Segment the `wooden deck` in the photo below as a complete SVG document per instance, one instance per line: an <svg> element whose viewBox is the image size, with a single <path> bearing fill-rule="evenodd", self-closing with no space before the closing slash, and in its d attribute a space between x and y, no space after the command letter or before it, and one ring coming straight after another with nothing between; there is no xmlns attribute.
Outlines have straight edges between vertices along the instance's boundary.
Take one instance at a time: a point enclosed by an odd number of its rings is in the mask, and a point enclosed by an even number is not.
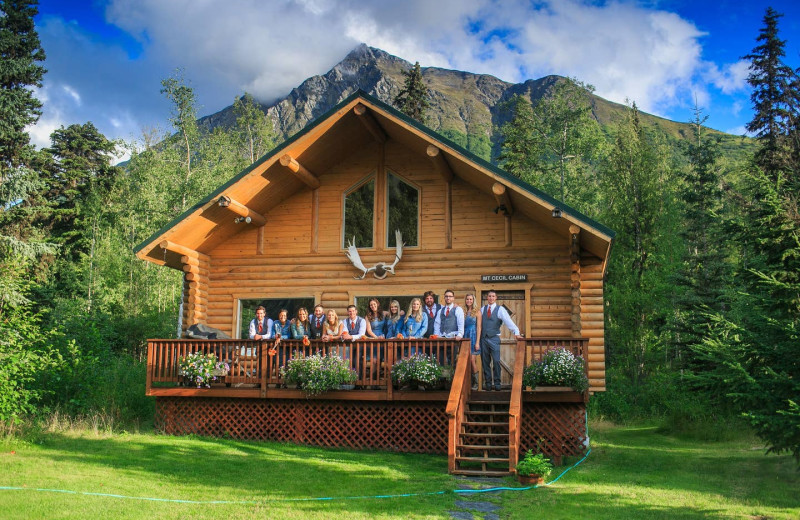
<svg viewBox="0 0 800 520"><path fill-rule="evenodd" d="M489 447L488 451L507 450L501 461L501 473L512 473L520 456L528 449L537 449L543 439L542 450L555 457L580 453L586 441L585 404L589 396L563 388L523 389L522 381L523 368L536 360L549 348L562 346L583 357L589 340L582 338L530 338L517 342L511 387L499 392L472 392L468 343L455 340L375 340L346 343L311 342L307 347L299 341L282 341L271 357L268 351L274 346L272 341L226 340L149 340L146 395L156 396L156 427L169 434L195 434L273 440L328 446L381 449L409 452L448 453L448 471L468 473L464 468L463 437L478 403L495 402L506 407L503 435L499 435L502 447ZM359 374L355 390L332 391L311 398L300 389L286 388L278 367L293 356L317 353L342 355ZM399 390L391 384L391 367L396 360L415 351L431 355L450 368L451 378L437 390ZM231 373L209 389L182 386L178 368L179 359L193 352L211 353L231 364Z"/></svg>

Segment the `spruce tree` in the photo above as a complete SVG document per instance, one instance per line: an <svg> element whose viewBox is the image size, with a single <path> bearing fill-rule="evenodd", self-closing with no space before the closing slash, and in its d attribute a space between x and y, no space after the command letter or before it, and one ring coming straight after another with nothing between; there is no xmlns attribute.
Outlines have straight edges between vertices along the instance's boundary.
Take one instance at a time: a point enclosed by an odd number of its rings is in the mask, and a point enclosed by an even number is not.
<svg viewBox="0 0 800 520"><path fill-rule="evenodd" d="M425 123L425 110L429 108L427 88L423 80L419 62L416 62L413 68L402 73L405 78L403 89L397 95L394 99L394 105L402 112L408 116L422 123Z"/></svg>
<svg viewBox="0 0 800 520"><path fill-rule="evenodd" d="M791 135L791 104L787 103L787 73L779 58L783 55L783 41L778 38L777 21L780 15L768 8L759 40L763 42L750 54L752 76L759 79L753 85L754 118L748 127L757 133L759 145L752 164L745 173L742 184L733 194L732 203L736 204L739 216L730 223L730 236L739 246L739 265L736 277L740 286L730 311L713 315L714 324L697 351L715 370L705 375L706 383L723 395L742 413L772 452L790 451L800 463L800 359L796 353L800 339L800 221L797 210L796 172L787 167L786 141Z"/></svg>
<svg viewBox="0 0 800 520"><path fill-rule="evenodd" d="M777 171L785 168L789 161L788 136L792 118L791 114L793 106L792 84L795 79L794 71L784 63L786 41L779 38L778 31L778 21L783 15L768 7L763 19L764 25L756 41L762 42L743 58L750 61L749 74L747 80L753 90L751 96L754 112L753 118L746 126L747 130L755 135L761 144L756 156L756 163L774 178Z"/></svg>

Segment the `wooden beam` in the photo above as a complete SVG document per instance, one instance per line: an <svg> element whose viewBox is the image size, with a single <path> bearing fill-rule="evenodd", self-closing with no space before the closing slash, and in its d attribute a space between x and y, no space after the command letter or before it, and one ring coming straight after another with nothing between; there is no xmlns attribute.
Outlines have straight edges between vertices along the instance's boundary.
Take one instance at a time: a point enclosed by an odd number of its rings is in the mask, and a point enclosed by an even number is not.
<svg viewBox="0 0 800 520"><path fill-rule="evenodd" d="M180 255L198 259L202 261L208 261L209 257L207 255L198 252L185 246L171 242L167 240L163 240L159 243L159 247L163 249L169 250Z"/></svg>
<svg viewBox="0 0 800 520"><path fill-rule="evenodd" d="M301 181L312 189L317 189L320 185L319 181L316 175L315 175L303 166L289 154L284 154L280 159L280 164L288 169Z"/></svg>
<svg viewBox="0 0 800 520"><path fill-rule="evenodd" d="M377 121L372 115L366 106L359 102L354 108L354 113L359 116L359 119L365 127L373 136L378 143L385 143L387 139L386 133Z"/></svg>
<svg viewBox="0 0 800 520"><path fill-rule="evenodd" d="M452 171L444 156L439 148L433 145L429 145L427 148L427 154L433 163L440 176L447 182L451 182L454 176Z"/></svg>
<svg viewBox="0 0 800 520"><path fill-rule="evenodd" d="M319 189L314 189L312 192L312 200L311 215L312 225L311 248L310 247L311 253L318 253L319 219Z"/></svg>
<svg viewBox="0 0 800 520"><path fill-rule="evenodd" d="M222 195L218 200L218 205L229 210L235 214L246 219L249 218L251 223L259 227L266 225L266 219L260 214L226 195Z"/></svg>
<svg viewBox="0 0 800 520"><path fill-rule="evenodd" d="M497 182L492 185L492 191L500 211L504 210L504 214L508 216L512 216L514 211L507 188L502 183Z"/></svg>
<svg viewBox="0 0 800 520"><path fill-rule="evenodd" d="M445 201L445 249L452 249L452 182L446 182Z"/></svg>

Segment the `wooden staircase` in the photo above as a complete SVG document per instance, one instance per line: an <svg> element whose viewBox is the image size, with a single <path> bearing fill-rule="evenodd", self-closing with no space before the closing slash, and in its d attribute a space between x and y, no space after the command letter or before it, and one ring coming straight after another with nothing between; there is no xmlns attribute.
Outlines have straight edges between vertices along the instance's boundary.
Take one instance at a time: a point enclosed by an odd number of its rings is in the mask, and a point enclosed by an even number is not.
<svg viewBox="0 0 800 520"><path fill-rule="evenodd" d="M510 391L472 391L464 409L464 414L456 444L455 455L455 468L452 473L462 475L496 477L512 474L509 470L509 413Z"/></svg>

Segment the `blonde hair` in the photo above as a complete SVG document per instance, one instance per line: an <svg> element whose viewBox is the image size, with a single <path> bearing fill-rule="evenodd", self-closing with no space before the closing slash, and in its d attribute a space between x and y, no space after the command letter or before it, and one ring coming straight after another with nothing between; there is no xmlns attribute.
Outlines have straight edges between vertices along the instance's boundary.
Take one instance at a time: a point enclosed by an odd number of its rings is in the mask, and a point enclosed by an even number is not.
<svg viewBox="0 0 800 520"><path fill-rule="evenodd" d="M475 295L471 293L465 294L465 306L464 304L465 315L472 317L477 317L479 313L479 306L476 305ZM466 298L470 296L473 298L473 303L471 308L468 308L466 304Z"/></svg>
<svg viewBox="0 0 800 520"><path fill-rule="evenodd" d="M400 305L398 301L396 300L391 300L390 304L389 305L389 318L393 323L397 323L398 322L401 316L400 312ZM398 310L397 314L395 315L391 313L391 308L395 305L396 305Z"/></svg>
<svg viewBox="0 0 800 520"><path fill-rule="evenodd" d="M335 320L334 324L332 325L332 329L334 333L338 332L340 324L340 319L339 321L338 315L334 309L329 309L326 313L326 317L323 326L323 330L331 329L331 325L329 319L328 319L331 314L334 316Z"/></svg>
<svg viewBox="0 0 800 520"><path fill-rule="evenodd" d="M412 317L418 322L422 322L422 303L420 299L415 297L411 301L407 313L407 319ZM415 302L420 303L419 308L415 314L412 310L413 304Z"/></svg>

